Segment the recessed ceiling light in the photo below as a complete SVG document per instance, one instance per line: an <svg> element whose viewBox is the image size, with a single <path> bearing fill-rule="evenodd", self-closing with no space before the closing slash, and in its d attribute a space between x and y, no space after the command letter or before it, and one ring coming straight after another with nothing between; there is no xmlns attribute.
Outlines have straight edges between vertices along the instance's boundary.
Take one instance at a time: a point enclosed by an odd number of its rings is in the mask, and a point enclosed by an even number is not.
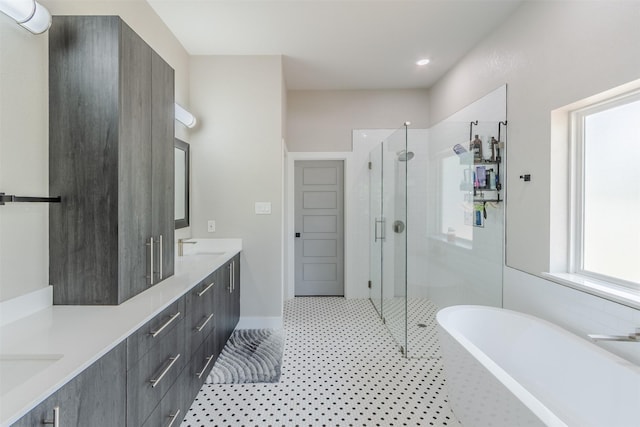
<svg viewBox="0 0 640 427"><path fill-rule="evenodd" d="M420 60L419 60L415 63L419 66L423 66L426 65L430 63L430 60L428 59L422 59Z"/></svg>

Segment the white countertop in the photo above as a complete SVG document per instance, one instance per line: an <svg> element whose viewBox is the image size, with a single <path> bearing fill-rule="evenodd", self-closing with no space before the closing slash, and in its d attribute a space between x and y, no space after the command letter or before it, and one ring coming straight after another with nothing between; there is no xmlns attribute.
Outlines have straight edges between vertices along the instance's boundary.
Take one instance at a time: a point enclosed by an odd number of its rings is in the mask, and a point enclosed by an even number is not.
<svg viewBox="0 0 640 427"><path fill-rule="evenodd" d="M11 360L15 360L26 367L25 359L33 360L25 379L14 387L2 387L0 398L0 427L9 426L124 340L130 335L243 249L241 239L189 239L199 243L195 245L185 245L185 257L176 256L175 275L117 306L71 306L53 305L0 328L0 360L11 370Z"/></svg>

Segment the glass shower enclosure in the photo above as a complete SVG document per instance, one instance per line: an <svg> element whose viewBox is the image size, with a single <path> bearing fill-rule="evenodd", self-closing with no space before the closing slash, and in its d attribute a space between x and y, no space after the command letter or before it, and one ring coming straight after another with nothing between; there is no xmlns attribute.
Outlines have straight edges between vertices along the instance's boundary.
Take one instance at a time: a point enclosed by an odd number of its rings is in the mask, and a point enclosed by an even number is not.
<svg viewBox="0 0 640 427"><path fill-rule="evenodd" d="M438 310L451 305L472 304L502 307L502 274L504 263L504 214L506 150L506 86L502 86L429 129L411 129L408 124L390 133L388 137L374 145L369 154L369 298L404 356L409 357L439 357L435 316Z"/></svg>
<svg viewBox="0 0 640 427"><path fill-rule="evenodd" d="M407 341L407 241L406 237L407 229L407 163L415 155L407 150L407 124L402 128L398 129L371 151L369 164L370 172L370 260L370 299L404 354Z"/></svg>
<svg viewBox="0 0 640 427"><path fill-rule="evenodd" d="M383 144L379 143L370 153L368 166L369 170L369 187L370 191L369 200L369 207L371 231L369 238L369 263L370 267L369 274L369 297L379 316L382 316L383 311L382 302L382 277L383 271L382 267L383 257L384 224L383 199L384 186L383 175Z"/></svg>

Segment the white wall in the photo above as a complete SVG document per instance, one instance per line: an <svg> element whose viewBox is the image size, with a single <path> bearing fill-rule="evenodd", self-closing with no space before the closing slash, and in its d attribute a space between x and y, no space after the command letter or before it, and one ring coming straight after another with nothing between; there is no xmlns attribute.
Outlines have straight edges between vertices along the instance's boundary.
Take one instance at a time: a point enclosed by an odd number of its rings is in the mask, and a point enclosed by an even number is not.
<svg viewBox="0 0 640 427"><path fill-rule="evenodd" d="M9 194L28 196L43 196L48 194L48 64L47 60L48 42L46 35L35 36L25 30L4 14L0 13L0 191ZM0 207L0 302L48 286L48 206L44 204L8 204Z"/></svg>
<svg viewBox="0 0 640 427"><path fill-rule="evenodd" d="M427 90L414 90L365 90L323 91L288 91L287 112L287 143L289 151L296 152L308 151L317 152L325 152L352 151L352 129L396 129L402 127L405 121L412 121L412 128L427 128L429 116Z"/></svg>
<svg viewBox="0 0 640 427"><path fill-rule="evenodd" d="M429 129L428 163L425 167L428 171L426 220L428 221L427 254L424 260L428 274L422 284L428 289L428 294L432 302L441 308L457 304L478 304L502 307L502 273L504 261L504 203L490 203L486 204L487 216L482 227L464 225L465 214L472 214L473 204L466 199L471 194L460 190L460 182L464 179L463 170L470 171L472 161L468 157L461 161L452 149L457 142L468 149L470 122L478 122L473 131L486 143L493 137L498 138L498 123L506 119L506 88L502 85ZM441 226L448 227L456 223L460 224L455 229L461 238L449 243L443 234ZM448 180L455 182L454 191L443 192L442 187L446 172ZM452 159L457 166L455 171L445 171L443 161ZM497 193L487 192L485 198L495 198ZM505 167L510 166L503 161L500 172L502 176ZM485 144L484 158L491 152ZM505 184L500 194L503 199ZM504 149L500 154L504 158ZM494 168L495 164L486 166Z"/></svg>
<svg viewBox="0 0 640 427"><path fill-rule="evenodd" d="M0 191L10 194L33 196L48 195L48 34L33 35L0 12ZM48 206L44 204L9 204L0 207L0 302L48 287ZM176 101L189 106L188 54L145 0L122 1L41 1L54 14L106 14L121 15L130 26L175 69L176 87ZM176 123L176 135L188 141L188 135L184 127Z"/></svg>
<svg viewBox="0 0 640 427"><path fill-rule="evenodd" d="M586 334L600 334L623 335L634 332L640 324L640 311L632 308L565 287L529 274L507 267L504 274L504 301L505 307L546 319L567 329L586 339ZM598 345L639 365L640 365L640 347L637 343L621 342L603 342Z"/></svg>
<svg viewBox="0 0 640 427"><path fill-rule="evenodd" d="M504 306L532 313L551 320L577 332L628 333L638 326L638 311L516 271L539 275L550 268L550 234L551 152L551 111L587 97L636 79L640 73L640 55L635 54L640 36L640 3L611 1L582 2L526 2L497 30L484 40L451 70L429 93L431 121L436 122L494 88L507 82L508 88L507 224L506 261L511 268L506 268L504 278ZM621 345L613 345L612 350L625 357L638 361L636 350ZM521 173L531 173L532 181L526 184L518 178Z"/></svg>
<svg viewBox="0 0 640 427"><path fill-rule="evenodd" d="M508 83L508 132L509 148L507 224L507 262L510 266L535 274L549 270L550 212L550 119L552 110L638 78L640 74L640 55L635 55L640 34L640 28L637 24L640 14L640 2L580 1L540 2L534 1L524 3L499 29L482 42L430 90L430 111L432 124L502 84ZM524 173L531 173L532 181L526 184L517 178Z"/></svg>
<svg viewBox="0 0 640 427"><path fill-rule="evenodd" d="M282 58L278 56L195 56L191 58L190 70L191 92L190 96L193 113L199 117L201 123L192 133L191 143L192 163L192 204L191 227L193 236L203 238L243 238L241 285L241 316L259 321L278 321L282 315L283 297L282 293L283 161L283 100ZM255 215L254 202L271 202L272 215ZM216 220L216 233L207 233L207 220Z"/></svg>

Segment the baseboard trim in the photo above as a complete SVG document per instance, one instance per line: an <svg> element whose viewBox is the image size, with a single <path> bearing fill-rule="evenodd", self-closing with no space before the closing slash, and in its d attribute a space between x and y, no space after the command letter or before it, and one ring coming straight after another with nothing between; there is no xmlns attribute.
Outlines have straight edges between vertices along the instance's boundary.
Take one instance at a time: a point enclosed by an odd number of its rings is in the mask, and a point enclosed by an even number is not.
<svg viewBox="0 0 640 427"><path fill-rule="evenodd" d="M283 329L283 318L280 316L276 317L241 317L235 329Z"/></svg>

